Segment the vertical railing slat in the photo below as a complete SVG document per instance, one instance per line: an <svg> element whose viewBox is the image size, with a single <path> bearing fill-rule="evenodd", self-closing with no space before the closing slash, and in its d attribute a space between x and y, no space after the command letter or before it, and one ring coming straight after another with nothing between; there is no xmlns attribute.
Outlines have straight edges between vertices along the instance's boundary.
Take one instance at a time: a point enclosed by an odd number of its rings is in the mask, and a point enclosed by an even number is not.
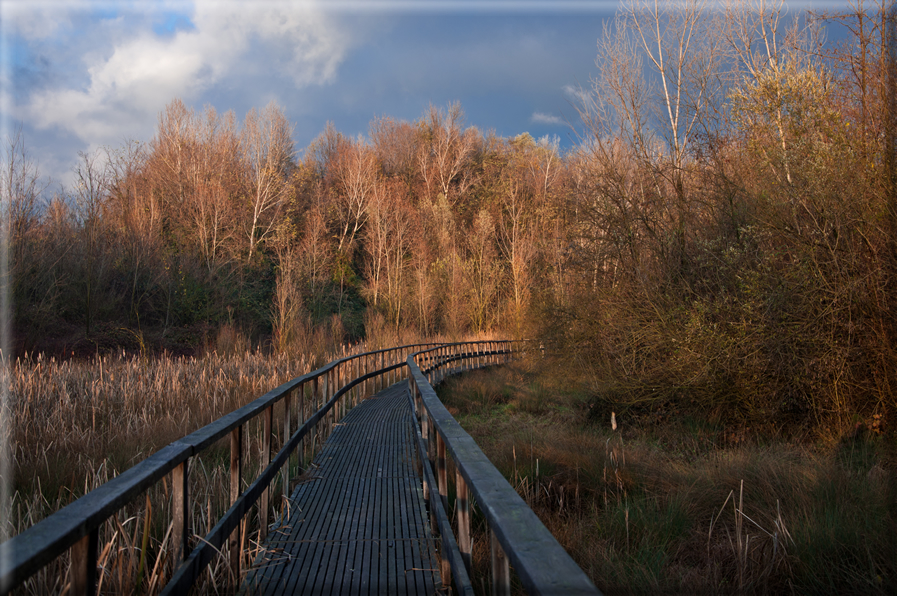
<svg viewBox="0 0 897 596"><path fill-rule="evenodd" d="M71 585L71 594L93 596L97 589L97 564L98 528L94 528L71 547L71 565L70 569Z"/></svg>
<svg viewBox="0 0 897 596"><path fill-rule="evenodd" d="M297 392L295 389L288 393L284 400L284 445L290 440L291 436L292 403ZM285 505L290 496L289 491L289 487L291 478L290 461L291 457L287 461L283 469L282 478L282 493L284 504ZM285 511L282 515L285 519Z"/></svg>
<svg viewBox="0 0 897 596"><path fill-rule="evenodd" d="M174 547L174 569L188 557L188 539L190 534L189 521L189 474L188 461L186 460L172 470L172 514L173 532L172 536Z"/></svg>
<svg viewBox="0 0 897 596"><path fill-rule="evenodd" d="M243 426L239 425L230 432L230 446L231 450L230 461L230 488L231 504L235 503L241 494L242 471L242 458ZM232 575L236 582L239 582L241 554L240 525L238 525L231 534L229 538L230 564Z"/></svg>
<svg viewBox="0 0 897 596"><path fill-rule="evenodd" d="M468 488L467 484L460 471L456 470L456 488L457 492L456 501L456 513L458 525L458 546L469 574L471 568L470 516Z"/></svg>
<svg viewBox="0 0 897 596"><path fill-rule="evenodd" d="M509 561L494 531L490 530L490 540L492 579L492 592L493 596L510 596L510 576Z"/></svg>
<svg viewBox="0 0 897 596"><path fill-rule="evenodd" d="M273 426L273 404L263 412L263 431L261 461L261 469L267 468L270 462L271 457ZM270 507L269 499L270 493L270 487L266 487L262 492L259 502L259 530L260 540L263 541L267 536Z"/></svg>
<svg viewBox="0 0 897 596"><path fill-rule="evenodd" d="M443 504L443 508L448 512L447 489L446 449L445 441L439 431L435 432L436 440L437 480L439 493Z"/></svg>

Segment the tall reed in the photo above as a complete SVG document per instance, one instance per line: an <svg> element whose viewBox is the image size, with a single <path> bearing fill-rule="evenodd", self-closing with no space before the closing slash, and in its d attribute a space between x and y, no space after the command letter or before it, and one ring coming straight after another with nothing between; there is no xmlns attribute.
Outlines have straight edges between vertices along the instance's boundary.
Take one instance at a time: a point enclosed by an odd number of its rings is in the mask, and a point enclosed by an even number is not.
<svg viewBox="0 0 897 596"><path fill-rule="evenodd" d="M125 355L101 356L87 361L59 360L39 355L17 359L9 368L8 436L2 438L9 446L12 495L8 512L1 516L7 536L18 534L171 442L252 401L270 389L346 353L362 351L362 345L325 355L265 353L247 350L222 356L214 352L198 357L163 357L150 359ZM166 477L149 490L146 497L121 510L100 529L99 586L103 593L158 593L172 571L170 524L170 482ZM198 537L208 532L228 507L228 445L222 440L191 462L190 478L192 501L191 526ZM25 583L18 592L32 594L64 593L67 589L68 557L66 553ZM205 575L200 584L202 592L226 592L233 587L224 556ZM244 479L258 468L258 421L250 423L246 437L248 460L244 465ZM251 528L259 523L253 519L242 531L247 565L253 556Z"/></svg>

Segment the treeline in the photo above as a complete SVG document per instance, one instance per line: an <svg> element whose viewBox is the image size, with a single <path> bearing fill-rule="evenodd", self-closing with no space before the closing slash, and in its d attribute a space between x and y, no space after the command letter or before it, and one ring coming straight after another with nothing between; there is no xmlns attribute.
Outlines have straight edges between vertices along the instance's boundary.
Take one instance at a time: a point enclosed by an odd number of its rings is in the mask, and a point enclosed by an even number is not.
<svg viewBox="0 0 897 596"><path fill-rule="evenodd" d="M76 184L41 206L39 177L14 139L4 180L10 190L10 250L15 326L23 350L64 328L90 337L100 327L189 338L236 328L281 350L296 348L322 329L334 340L353 340L384 333L453 336L499 329L506 335L534 337L563 350L593 377L594 412L697 409L754 427L778 428L806 424L841 429L893 418L897 321L897 201L894 190L894 96L887 4L856 1L843 13L785 15L780 3L742 2L719 11L703 2L656 3L627 1L601 39L593 88L582 94L580 144L562 155L556 141L498 137L465 125L460 105L429 109L417 122L376 119L365 138L347 138L329 125L300 156L291 142L291 126L275 104L238 122L232 113L194 112L176 100L163 111L153 140L81 156ZM840 23L844 41L823 42L821 26Z"/></svg>
<svg viewBox="0 0 897 596"><path fill-rule="evenodd" d="M21 190L12 212L11 262L16 330L24 350L39 344L46 337L67 328L89 338L124 326L132 332L183 334L186 328L194 341L226 324L284 351L297 347L323 326L333 341L361 340L373 325L379 333L454 336L522 325L536 275L560 260L563 208L557 195L566 178L556 142L536 141L527 135L505 140L465 126L460 105L430 109L415 123L382 118L372 123L368 138L350 139L329 126L298 158L291 139L292 130L281 109L273 104L238 123L232 113L221 115L209 107L197 113L175 99L162 113L153 140L81 156L74 185L41 207L39 179L33 167L18 168ZM15 139L10 153L24 165L21 139Z"/></svg>

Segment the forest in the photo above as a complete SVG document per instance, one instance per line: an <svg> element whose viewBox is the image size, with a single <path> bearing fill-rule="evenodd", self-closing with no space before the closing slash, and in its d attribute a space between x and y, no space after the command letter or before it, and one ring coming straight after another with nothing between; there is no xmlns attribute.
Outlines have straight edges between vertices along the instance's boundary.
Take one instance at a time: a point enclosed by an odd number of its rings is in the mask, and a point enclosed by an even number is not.
<svg viewBox="0 0 897 596"><path fill-rule="evenodd" d="M467 125L461 105L431 106L414 122L377 117L364 137L347 137L329 123L306 149L294 147L292 126L277 103L249 111L243 120L209 106L197 111L175 98L160 112L154 137L81 154L69 188L49 189L20 134L8 139L2 176L8 231L9 288L16 353L82 357L114 352L192 354L215 349L225 340L286 354L316 342L339 344L376 337L463 337L485 332L536 340L589 372L595 415L682 408L704 411L755 429L885 429L897 413L897 196L895 184L893 27L886 2L853 0L843 12L788 13L777 3L743 3L724 10L628 2L600 36L594 80L579 95L575 147L562 152L558 138L504 137Z"/></svg>

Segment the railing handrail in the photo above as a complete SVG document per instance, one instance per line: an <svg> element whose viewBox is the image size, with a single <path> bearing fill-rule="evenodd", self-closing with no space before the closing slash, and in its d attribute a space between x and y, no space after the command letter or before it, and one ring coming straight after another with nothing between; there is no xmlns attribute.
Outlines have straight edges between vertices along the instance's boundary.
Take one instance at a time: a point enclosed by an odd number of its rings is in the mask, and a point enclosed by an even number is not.
<svg viewBox="0 0 897 596"><path fill-rule="evenodd" d="M478 506L488 521L490 529L513 565L527 592L533 594L600 594L596 587L483 452L473 439L458 423L441 402L427 377L428 373L438 370L443 365L464 359L511 353L511 342L494 342L502 347L501 351L454 353L448 350L461 344L448 344L410 354L407 358L410 378L417 392L417 398L425 411L418 412L425 423L431 425L452 457L458 471L475 497ZM433 365L422 370L416 361L423 357ZM445 494L441 486L439 493Z"/></svg>
<svg viewBox="0 0 897 596"><path fill-rule="evenodd" d="M162 592L163 595L184 593L191 587L193 578L206 566L217 553L213 546L233 531L249 507L253 505L260 495L270 484L291 453L299 443L350 389L363 382L380 374L406 366L406 363L396 363L375 371L358 376L339 389L322 407L309 417L285 443L269 465L258 475L256 479L231 506L200 544L191 552L189 557L175 572Z"/></svg>
<svg viewBox="0 0 897 596"><path fill-rule="evenodd" d="M347 356L334 360L315 370L290 380L273 389L246 405L234 410L203 427L169 444L117 476L0 545L0 594L6 594L78 542L100 527L105 521L191 457L196 456L217 441L274 405L295 389L323 376L342 364L355 359L394 352L398 353L415 348L443 345L439 342L428 342L375 350ZM345 392L339 392L310 417L320 420ZM405 365L401 363L377 368L362 375L369 378ZM350 382L344 389L355 384ZM296 434L303 430L301 425Z"/></svg>

